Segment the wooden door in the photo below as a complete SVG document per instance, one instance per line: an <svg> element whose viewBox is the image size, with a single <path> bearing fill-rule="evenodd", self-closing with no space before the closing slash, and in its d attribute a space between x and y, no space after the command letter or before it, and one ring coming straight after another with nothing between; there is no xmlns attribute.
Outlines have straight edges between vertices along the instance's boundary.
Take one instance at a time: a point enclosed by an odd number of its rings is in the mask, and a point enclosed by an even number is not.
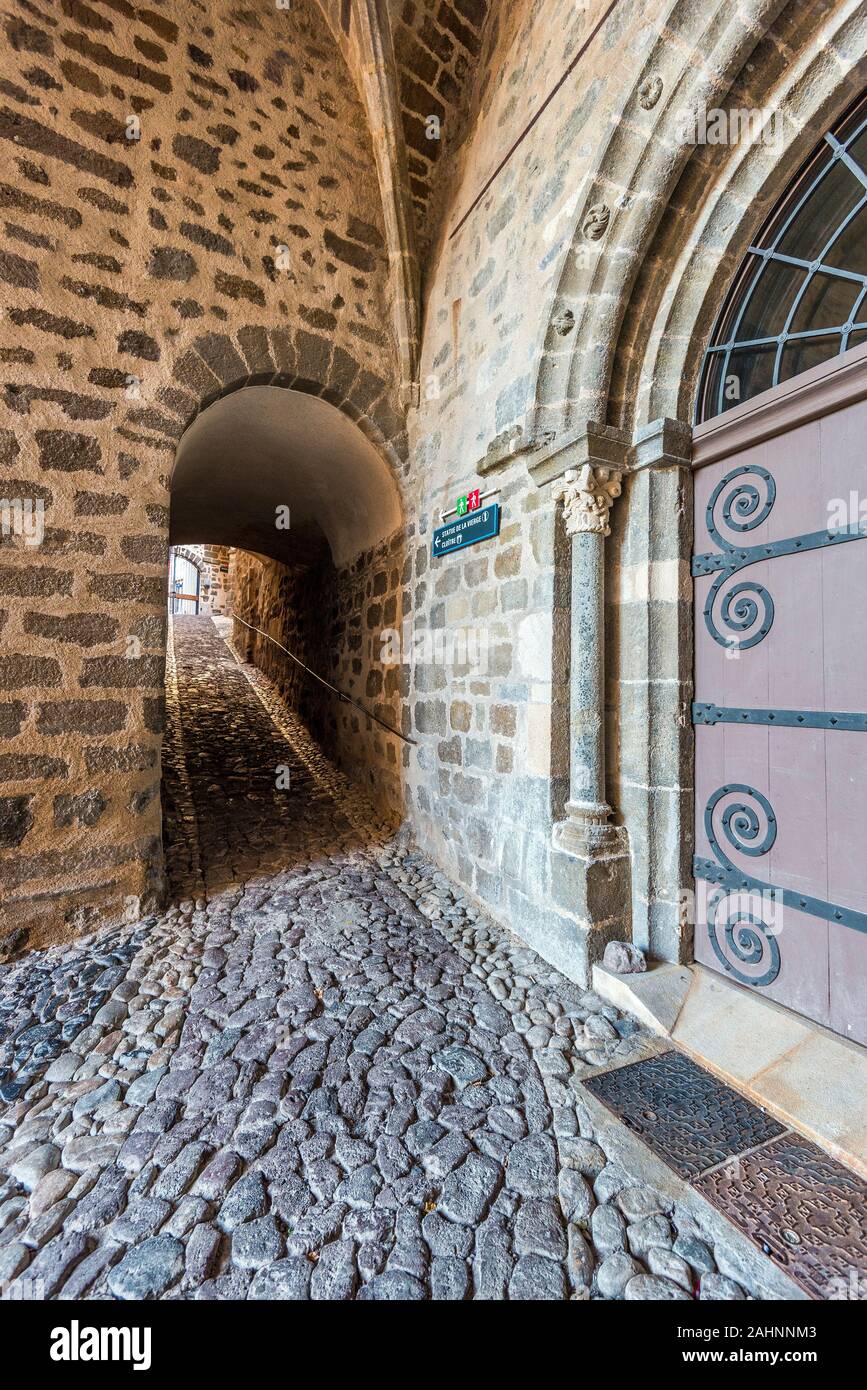
<svg viewBox="0 0 867 1390"><path fill-rule="evenodd" d="M694 595L695 647L696 818L695 823L696 958L702 963L856 1041L867 1042L867 476L867 354L858 348L696 430Z"/></svg>

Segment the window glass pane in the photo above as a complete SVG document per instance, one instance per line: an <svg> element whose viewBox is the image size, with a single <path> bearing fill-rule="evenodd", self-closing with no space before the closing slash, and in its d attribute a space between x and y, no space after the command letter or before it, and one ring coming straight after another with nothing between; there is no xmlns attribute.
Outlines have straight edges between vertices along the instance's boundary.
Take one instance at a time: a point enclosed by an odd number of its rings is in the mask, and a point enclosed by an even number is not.
<svg viewBox="0 0 867 1390"><path fill-rule="evenodd" d="M737 340L742 341L772 336L782 332L792 303L807 274L802 268L789 265L784 262L771 260L766 263L756 283L737 332Z"/></svg>
<svg viewBox="0 0 867 1390"><path fill-rule="evenodd" d="M867 173L867 128L847 147L847 154Z"/></svg>
<svg viewBox="0 0 867 1390"><path fill-rule="evenodd" d="M867 329L860 329L852 332L849 337L847 350L867 342Z"/></svg>
<svg viewBox="0 0 867 1390"><path fill-rule="evenodd" d="M699 404L698 419L704 420L717 416L719 409L718 402L719 382L726 354L722 352L708 353L705 361L699 395Z"/></svg>
<svg viewBox="0 0 867 1390"><path fill-rule="evenodd" d="M776 344L766 347L737 349L732 351L726 373L726 387L724 395L737 394L723 403L723 408L729 408L773 386L773 371L776 353Z"/></svg>
<svg viewBox="0 0 867 1390"><path fill-rule="evenodd" d="M792 341L783 348L779 381L787 380L816 366L836 356L841 350L841 335L833 335L827 337Z"/></svg>
<svg viewBox="0 0 867 1390"><path fill-rule="evenodd" d="M863 187L847 167L840 161L835 161L797 214L793 223L783 235L776 249L782 253L808 261L815 260L846 216L859 202L864 192Z"/></svg>
<svg viewBox="0 0 867 1390"><path fill-rule="evenodd" d="M808 161L792 185L788 189L778 205L765 224L755 244L765 247L773 246L780 231L793 209L823 171L827 170L832 161L833 153L828 143L823 140L813 152Z"/></svg>
<svg viewBox="0 0 867 1390"><path fill-rule="evenodd" d="M745 296L762 272L763 263L761 258L749 254L741 267L730 290L728 301L715 327L711 344L727 343L731 339L733 328Z"/></svg>
<svg viewBox="0 0 867 1390"><path fill-rule="evenodd" d="M861 289L859 283L816 272L809 280L790 329L794 333L822 328L841 327L848 321L850 313Z"/></svg>
<svg viewBox="0 0 867 1390"><path fill-rule="evenodd" d="M825 255L824 263L833 267L845 269L857 274L867 276L867 204L851 220L841 232ZM867 194L867 188L862 191Z"/></svg>

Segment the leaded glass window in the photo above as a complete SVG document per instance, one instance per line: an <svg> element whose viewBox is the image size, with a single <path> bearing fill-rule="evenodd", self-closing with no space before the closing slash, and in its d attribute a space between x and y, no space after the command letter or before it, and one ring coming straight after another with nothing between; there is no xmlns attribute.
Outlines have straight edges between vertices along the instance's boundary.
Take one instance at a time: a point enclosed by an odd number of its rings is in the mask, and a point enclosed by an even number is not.
<svg viewBox="0 0 867 1390"><path fill-rule="evenodd" d="M697 422L704 421L867 340L867 95L828 132L789 187L750 248L737 273L712 334L703 366L696 413Z"/></svg>

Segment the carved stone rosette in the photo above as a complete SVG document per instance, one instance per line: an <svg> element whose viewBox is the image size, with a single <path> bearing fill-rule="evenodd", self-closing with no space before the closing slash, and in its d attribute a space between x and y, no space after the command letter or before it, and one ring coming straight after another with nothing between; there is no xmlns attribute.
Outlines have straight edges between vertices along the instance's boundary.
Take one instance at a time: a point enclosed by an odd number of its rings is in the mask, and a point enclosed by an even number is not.
<svg viewBox="0 0 867 1390"><path fill-rule="evenodd" d="M584 464L579 470L568 469L563 476L563 482L556 489L554 495L556 500L562 500L567 533L571 535L586 532L610 536L610 509L614 499L621 494L622 472L617 469Z"/></svg>

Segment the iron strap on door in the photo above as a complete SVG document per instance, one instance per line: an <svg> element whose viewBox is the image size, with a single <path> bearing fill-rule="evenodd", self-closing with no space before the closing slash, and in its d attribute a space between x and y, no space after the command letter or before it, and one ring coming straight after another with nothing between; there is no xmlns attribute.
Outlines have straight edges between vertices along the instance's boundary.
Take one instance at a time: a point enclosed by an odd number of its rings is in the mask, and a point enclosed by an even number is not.
<svg viewBox="0 0 867 1390"><path fill-rule="evenodd" d="M715 624L714 607L727 581L742 570L762 561L867 538L867 533L857 521L846 528L830 528L774 542L739 548L726 539L715 523L714 513L728 486L750 475L761 480L765 498L755 482L739 482L724 499L722 513L726 524L732 531L745 532L755 529L771 514L776 498L776 483L770 471L758 465L744 465L728 472L714 490L706 508L706 526L720 550L693 556L691 570L694 579L716 572L703 612L707 628L714 641L730 649L741 651L759 644L768 634L774 622L774 603L770 592L755 580L747 580L733 587L723 599L720 611L721 622L732 636L725 636Z"/></svg>
<svg viewBox="0 0 867 1390"><path fill-rule="evenodd" d="M712 726L718 723L747 724L767 726L800 727L844 731L867 732L867 714L831 711L796 710L731 707L720 707L711 703L692 702L692 723Z"/></svg>
<svg viewBox="0 0 867 1390"><path fill-rule="evenodd" d="M767 986L777 978L782 964L775 928L765 920L769 907L779 903L821 920L867 934L867 914L767 882L738 868L726 852L725 842L742 855L758 857L769 853L777 837L777 818L771 803L762 792L741 782L716 788L704 809L704 827L714 858L693 857L693 877L714 886L707 905L707 928L712 949L728 974L746 985ZM752 464L730 470L714 488L706 509L706 528L719 550L693 556L691 569L694 579L716 574L703 609L704 622L713 640L737 654L761 643L773 627L775 612L772 594L759 581L747 579L723 594L726 583L742 570L763 561L867 538L867 532L857 523L846 528L832 528L742 548L728 541L716 521L716 509L722 503L722 522L731 532L751 532L768 518L776 501L776 481L766 468ZM712 726L720 723L867 732L867 714L857 712L729 707L707 702L693 702L692 723ZM713 824L717 807L731 794L741 799L724 806L719 832ZM738 902L740 894L761 896L758 908L754 898ZM715 608L720 597L719 620L728 636L716 625ZM731 959L754 971L746 975ZM734 905L723 906L736 894Z"/></svg>
<svg viewBox="0 0 867 1390"><path fill-rule="evenodd" d="M708 929L711 946L728 973L741 982L757 986L772 984L779 973L781 961L775 930L763 917L762 910L782 905L862 933L867 933L867 914L772 884L739 869L725 851L724 840L740 854L756 857L769 853L777 837L777 818L770 801L760 791L745 784L732 783L717 789L708 800L704 814L705 831L715 859L693 857L693 877L712 884L719 890L708 899ZM762 963L766 966L763 976L741 974L726 955L718 936L721 931L731 954L745 965L754 967ZM735 902L724 919L720 909L731 895L760 894L762 904ZM722 813L720 834L714 826L714 814L721 800L735 793L744 799L728 804Z"/></svg>

